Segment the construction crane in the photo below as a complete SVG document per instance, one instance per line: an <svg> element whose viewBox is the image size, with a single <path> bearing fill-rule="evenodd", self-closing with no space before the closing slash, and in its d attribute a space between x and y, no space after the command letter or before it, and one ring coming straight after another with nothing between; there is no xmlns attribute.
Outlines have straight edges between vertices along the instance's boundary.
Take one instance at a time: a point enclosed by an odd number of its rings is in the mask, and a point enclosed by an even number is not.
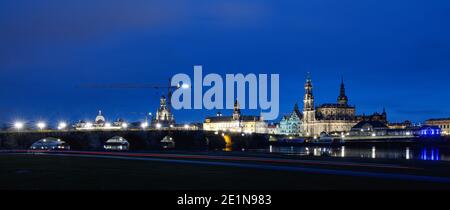
<svg viewBox="0 0 450 210"><path fill-rule="evenodd" d="M188 84L184 84L180 83L176 85L175 86L171 85L171 80L169 77L168 84L168 85L147 84L133 84L129 83L115 84L97 84L81 85L80 87L84 88L101 89L155 89L160 90L167 89L167 94L168 104L170 108L170 103L172 95L173 90L175 90L181 88L188 88L191 86Z"/></svg>
<svg viewBox="0 0 450 210"><path fill-rule="evenodd" d="M167 108L170 113L171 109L171 99L173 90L175 90L181 88L189 88L190 86L189 84L185 84L179 83L178 84L174 86L171 82L171 78L169 78L168 81L168 85L148 84L133 84L129 83L115 84L93 84L83 85L79 86L82 88L101 89L151 89L162 90L166 89L167 91ZM147 119L148 115L146 114L145 114Z"/></svg>

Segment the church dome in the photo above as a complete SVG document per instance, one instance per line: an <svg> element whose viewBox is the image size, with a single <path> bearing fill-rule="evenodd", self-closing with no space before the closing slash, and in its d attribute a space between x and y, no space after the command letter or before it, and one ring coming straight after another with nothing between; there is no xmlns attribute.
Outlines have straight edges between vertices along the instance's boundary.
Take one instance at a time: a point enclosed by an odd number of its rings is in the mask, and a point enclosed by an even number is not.
<svg viewBox="0 0 450 210"><path fill-rule="evenodd" d="M95 120L96 123L104 123L106 121L103 115L102 114L101 110L100 110L98 115L97 116Z"/></svg>

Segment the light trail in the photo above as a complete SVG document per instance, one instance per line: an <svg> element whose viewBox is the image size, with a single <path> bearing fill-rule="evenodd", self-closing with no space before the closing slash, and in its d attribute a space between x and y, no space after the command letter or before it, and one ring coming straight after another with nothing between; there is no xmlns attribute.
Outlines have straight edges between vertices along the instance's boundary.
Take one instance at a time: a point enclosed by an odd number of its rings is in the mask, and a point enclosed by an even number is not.
<svg viewBox="0 0 450 210"><path fill-rule="evenodd" d="M86 154L74 153L46 153L25 153L30 154L53 156L80 157L99 158L129 160L135 160L159 162L169 163L188 164L215 166L238 167L242 168L281 171L286 171L310 173L316 174L344 176L361 177L383 179L391 179L405 181L414 181L429 182L450 184L450 178L444 177L424 176L418 175L400 174L392 173L370 172L355 171L342 169L343 170L301 167L297 166L282 166L258 164L229 162L219 162L195 160L165 159L161 158L130 156L124 156L101 154L106 152L82 152ZM15 153L18 154L25 154L23 153Z"/></svg>
<svg viewBox="0 0 450 210"><path fill-rule="evenodd" d="M174 154L148 153L132 153L114 152L92 151L59 151L37 150L6 150L0 152L21 153L40 153L57 154L61 153L72 154L100 155L116 156L129 157L146 157L169 158L198 159L216 160L233 161L251 161L271 163L285 163L317 165L327 165L342 166L359 167L380 168L403 169L418 170L422 168L411 167L388 164L364 163L344 162L313 160L298 160L278 158L245 157L239 156L227 156L205 155Z"/></svg>

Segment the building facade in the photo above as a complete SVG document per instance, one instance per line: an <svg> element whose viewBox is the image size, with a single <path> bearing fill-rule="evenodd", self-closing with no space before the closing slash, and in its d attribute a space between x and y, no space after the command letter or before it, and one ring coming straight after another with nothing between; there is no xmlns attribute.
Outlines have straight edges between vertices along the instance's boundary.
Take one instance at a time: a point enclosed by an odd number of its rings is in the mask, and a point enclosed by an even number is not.
<svg viewBox="0 0 450 210"><path fill-rule="evenodd" d="M329 134L336 132L345 132L350 131L353 126L358 122L355 113L355 107L348 104L348 98L345 92L345 86L342 78L340 89L340 93L337 99L337 103L325 104L316 107L314 103L313 87L311 77L308 75L305 85L305 88L302 127L304 137L305 136L318 136L323 133Z"/></svg>
<svg viewBox="0 0 450 210"><path fill-rule="evenodd" d="M267 133L267 129L268 127L266 122L259 116L247 116L241 115L240 107L237 100L234 105L234 110L232 116L223 116L222 114L218 114L214 117L210 117L206 118L203 124L203 130L210 131L227 131L232 132L255 133Z"/></svg>
<svg viewBox="0 0 450 210"><path fill-rule="evenodd" d="M438 119L430 119L425 122L426 125L436 126L440 128L442 132L442 135L450 135L450 118L442 118Z"/></svg>
<svg viewBox="0 0 450 210"><path fill-rule="evenodd" d="M99 110L98 114L95 119L94 122L84 121L82 120L76 123L73 127L77 130L108 130L123 129L127 129L126 122L121 119L119 119L112 123L108 122L107 121L103 114L101 110Z"/></svg>
<svg viewBox="0 0 450 210"><path fill-rule="evenodd" d="M353 126L348 136L353 137L388 137L386 136L393 137L439 137L441 134L441 129L437 126L430 125L418 126L410 126L403 128L392 128L386 124L382 121L362 121Z"/></svg>
<svg viewBox="0 0 450 210"><path fill-rule="evenodd" d="M295 104L294 109L292 113L283 117L278 126L278 134L291 135L297 135L301 134L303 114L301 113L299 109L298 104Z"/></svg>

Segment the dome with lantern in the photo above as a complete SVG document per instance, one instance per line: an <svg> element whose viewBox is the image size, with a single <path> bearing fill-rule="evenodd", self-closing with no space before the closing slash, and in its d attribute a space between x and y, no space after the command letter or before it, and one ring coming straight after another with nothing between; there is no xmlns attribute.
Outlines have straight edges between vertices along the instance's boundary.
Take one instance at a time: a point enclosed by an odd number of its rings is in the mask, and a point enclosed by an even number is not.
<svg viewBox="0 0 450 210"><path fill-rule="evenodd" d="M98 124L104 124L106 122L105 118L102 114L102 112L100 109L99 112L95 119L95 123Z"/></svg>

